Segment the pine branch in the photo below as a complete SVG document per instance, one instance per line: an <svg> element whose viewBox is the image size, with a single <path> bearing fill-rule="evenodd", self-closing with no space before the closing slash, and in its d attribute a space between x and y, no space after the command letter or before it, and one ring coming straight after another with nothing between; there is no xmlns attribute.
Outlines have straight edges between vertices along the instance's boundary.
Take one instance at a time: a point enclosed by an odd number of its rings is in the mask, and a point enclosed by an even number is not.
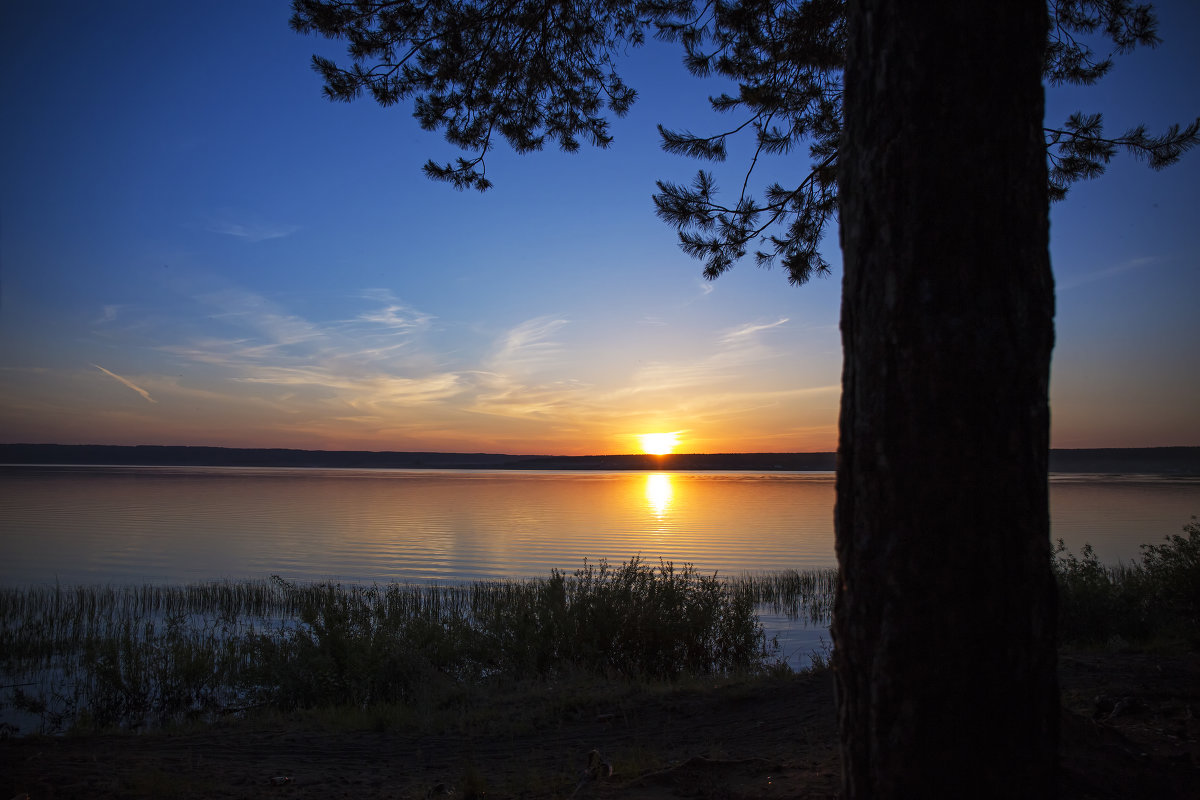
<svg viewBox="0 0 1200 800"><path fill-rule="evenodd" d="M677 229L682 249L705 263L704 275L714 279L743 257L754 242L759 266L784 265L791 283L803 283L830 270L819 250L826 227L837 211L837 167L842 125L842 74L846 43L845 0L595 0L585 3L552 0L293 0L291 25L298 32L345 40L349 62L344 66L315 55L312 62L331 101L348 102L367 94L384 107L412 98L417 122L469 154L450 163L425 162L424 173L461 189L489 189L485 159L498 137L519 153L539 150L551 142L571 153L587 142L602 149L612 142L607 114L627 114L637 95L617 74L613 62L621 49L643 43L647 27L660 39L682 44L684 65L696 75L718 75L738 88L709 98L710 107L718 113L740 112L744 119L732 128L709 136L658 126L663 150L695 158L724 162L731 137L753 133L754 145L733 207L719 203L713 175L701 170L688 186L659 180L654 198L656 214ZM1157 21L1150 6L1129 0L1048 0L1051 19L1043 73L1047 84L1094 84L1112 70L1115 56L1158 44ZM1051 198L1062 199L1075 181L1099 177L1118 152L1125 152L1159 170L1172 164L1200 141L1200 119L1153 136L1139 125L1114 138L1104 136L1101 115L1074 114L1060 128L1045 128ZM752 197L750 183L764 155L789 155L806 146L809 170L797 186L766 185L762 202Z"/></svg>
<svg viewBox="0 0 1200 800"><path fill-rule="evenodd" d="M669 153L720 162L725 160L727 154L725 142L727 133L708 137L699 137L688 131L677 132L669 130L660 124L656 127L660 136L662 149Z"/></svg>
<svg viewBox="0 0 1200 800"><path fill-rule="evenodd" d="M1046 128L1045 132L1050 169L1051 196L1053 200L1064 199L1072 182L1099 177L1118 150L1123 150L1133 157L1146 162L1152 169L1159 170L1176 163L1185 152L1200 144L1200 117L1184 128L1175 123L1159 136L1149 136L1143 124L1126 131L1122 136L1111 138L1103 136L1103 122L1101 114L1076 113L1070 116L1062 128Z"/></svg>

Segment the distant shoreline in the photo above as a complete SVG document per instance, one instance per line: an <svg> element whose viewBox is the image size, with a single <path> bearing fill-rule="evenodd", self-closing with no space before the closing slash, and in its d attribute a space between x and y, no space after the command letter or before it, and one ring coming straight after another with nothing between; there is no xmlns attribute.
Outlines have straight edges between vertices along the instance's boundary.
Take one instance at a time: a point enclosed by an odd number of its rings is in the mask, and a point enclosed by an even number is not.
<svg viewBox="0 0 1200 800"><path fill-rule="evenodd" d="M137 446L29 444L0 444L0 464L25 465L294 467L358 469L434 469L651 471L668 470L763 471L833 471L836 466L836 453L752 453L647 455L629 454L573 456L422 452L346 451L141 445ZM1111 448L1051 450L1048 467L1053 473L1154 474L1189 476L1200 475L1200 447L1162 447L1154 448Z"/></svg>

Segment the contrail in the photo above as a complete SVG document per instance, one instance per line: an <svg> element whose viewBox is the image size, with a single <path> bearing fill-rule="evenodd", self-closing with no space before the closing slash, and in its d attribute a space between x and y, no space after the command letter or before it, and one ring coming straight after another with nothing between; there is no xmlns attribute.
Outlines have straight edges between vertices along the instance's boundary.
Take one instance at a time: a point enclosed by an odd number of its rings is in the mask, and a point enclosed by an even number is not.
<svg viewBox="0 0 1200 800"><path fill-rule="evenodd" d="M93 366L124 385L139 394L151 403L158 403L147 391L125 378L112 372L105 368L95 364L90 364Z"/></svg>

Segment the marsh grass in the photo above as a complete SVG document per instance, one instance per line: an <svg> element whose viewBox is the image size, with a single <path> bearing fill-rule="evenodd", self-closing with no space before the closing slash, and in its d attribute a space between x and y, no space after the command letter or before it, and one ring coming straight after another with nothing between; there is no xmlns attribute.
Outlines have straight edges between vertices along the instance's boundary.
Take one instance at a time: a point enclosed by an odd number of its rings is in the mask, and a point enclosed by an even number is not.
<svg viewBox="0 0 1200 800"><path fill-rule="evenodd" d="M824 612L833 583L827 574L782 573L725 580L665 561L653 566L636 558L619 566L587 563L570 575L555 571L545 579L478 582L463 586L300 584L273 577L269 581L213 583L187 586L0 587L0 719L23 717L22 732L159 726L265 710L378 708L378 726L407 714L427 714L472 703L480 691L528 681L560 681L581 676L628 680L674 681L683 677L756 673L777 665L776 654L755 612L763 603L800 619Z"/></svg>
<svg viewBox="0 0 1200 800"><path fill-rule="evenodd" d="M330 724L385 729L400 725L471 726L541 724L539 714L568 715L590 709L593 697L585 687L601 681L611 702L615 686L753 674L771 675L788 670L758 618L766 611L808 624L827 624L837 583L836 570L750 574L721 579L663 561L654 566L636 558L615 567L603 561L540 579L478 582L460 586L390 584L365 586L271 580L174 586L50 586L0 589L0 735L203 723L228 716L303 714ZM1060 545L1054 560L1059 589L1060 641L1082 646L1200 646L1200 523L1194 519L1181 534L1144 548L1141 561L1115 567L1102 565L1088 545L1076 556ZM521 697L539 696L538 712L491 702L517 686ZM815 669L828 662L828 647L810 657Z"/></svg>
<svg viewBox="0 0 1200 800"><path fill-rule="evenodd" d="M731 591L745 594L757 605L793 620L799 620L813 624L827 624L831 618L834 598L838 579L838 571L834 568L808 570L800 572L794 570L766 573L746 573L729 581L728 586Z"/></svg>

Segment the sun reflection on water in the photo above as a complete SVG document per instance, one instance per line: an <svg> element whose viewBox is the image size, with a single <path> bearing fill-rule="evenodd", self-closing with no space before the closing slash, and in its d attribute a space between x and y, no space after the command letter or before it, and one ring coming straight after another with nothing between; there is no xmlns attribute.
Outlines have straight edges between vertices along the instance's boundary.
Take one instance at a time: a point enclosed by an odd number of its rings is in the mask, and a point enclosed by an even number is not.
<svg viewBox="0 0 1200 800"><path fill-rule="evenodd" d="M660 519L665 517L672 503L673 497L673 489L670 475L663 473L653 473L646 476L645 492L647 504L654 515Z"/></svg>

